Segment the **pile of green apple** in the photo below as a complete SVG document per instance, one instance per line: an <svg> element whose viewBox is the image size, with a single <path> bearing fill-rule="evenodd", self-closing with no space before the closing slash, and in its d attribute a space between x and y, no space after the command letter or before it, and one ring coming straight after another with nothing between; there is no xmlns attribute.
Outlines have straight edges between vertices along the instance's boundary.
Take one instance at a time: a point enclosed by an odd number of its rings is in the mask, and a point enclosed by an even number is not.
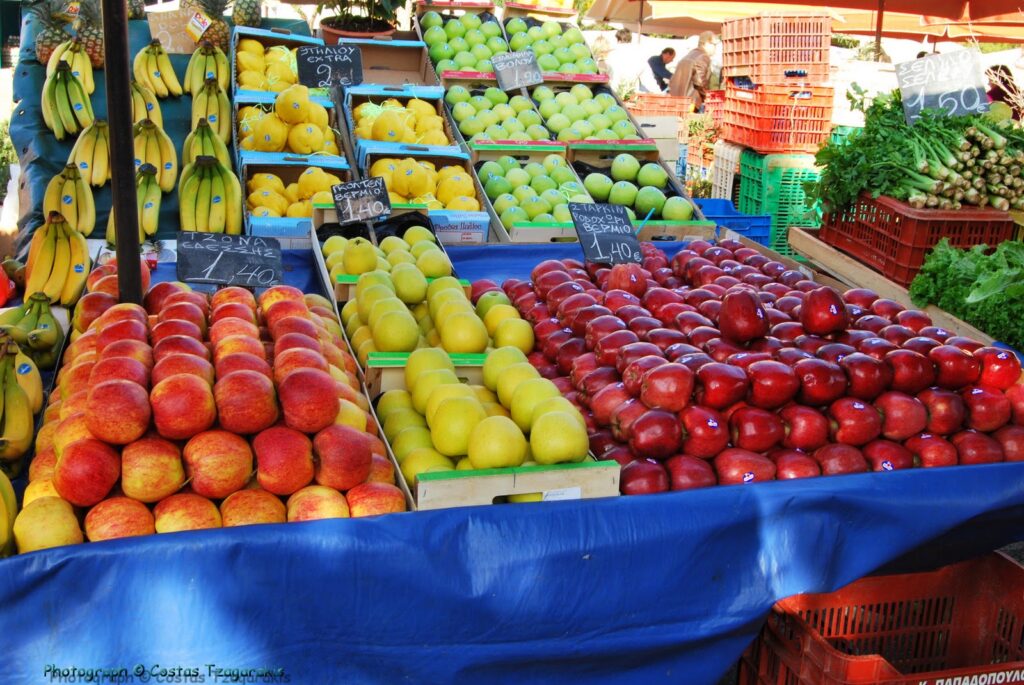
<svg viewBox="0 0 1024 685"><path fill-rule="evenodd" d="M542 85L534 88L531 94L546 127L559 141L598 140L627 140L640 138L625 109L619 105L612 93L600 92L595 95L589 85L577 84L568 90L556 93L552 88Z"/></svg>
<svg viewBox="0 0 1024 685"><path fill-rule="evenodd" d="M508 230L518 223L532 222L543 223L571 223L568 202L593 203L586 190L577 180L575 173L562 155L549 154L540 162L530 162L523 165L513 157L507 156L481 164L477 170L479 180L503 226Z"/></svg>
<svg viewBox="0 0 1024 685"><path fill-rule="evenodd" d="M419 18L424 41L428 47L428 54L438 74L450 71L494 72L491 56L509 51L509 47L503 36L500 24L490 17L483 19L479 14L468 13L460 17L443 17L435 11L428 11Z"/></svg>
<svg viewBox="0 0 1024 685"><path fill-rule="evenodd" d="M510 99L506 93L497 87L489 87L480 95L473 95L469 89L460 85L452 85L446 92L445 101L460 132L470 142L485 140L507 140L524 141L547 140L551 137L532 101L523 95L515 95Z"/></svg>
<svg viewBox="0 0 1024 685"><path fill-rule="evenodd" d="M623 206L632 220L643 220L649 216L653 220L689 221L693 215L693 206L687 198L679 196L667 197L665 192L668 187L668 174L660 164L653 162L642 164L632 154L624 153L616 156L608 172L591 172L583 180L584 188L596 202Z"/></svg>
<svg viewBox="0 0 1024 685"><path fill-rule="evenodd" d="M563 32L562 26L556 21L546 21L539 25L529 26L525 20L517 17L506 21L505 30L512 51L530 50L536 53L538 65L543 72L551 72L573 74L598 74L598 68L579 28L571 27Z"/></svg>

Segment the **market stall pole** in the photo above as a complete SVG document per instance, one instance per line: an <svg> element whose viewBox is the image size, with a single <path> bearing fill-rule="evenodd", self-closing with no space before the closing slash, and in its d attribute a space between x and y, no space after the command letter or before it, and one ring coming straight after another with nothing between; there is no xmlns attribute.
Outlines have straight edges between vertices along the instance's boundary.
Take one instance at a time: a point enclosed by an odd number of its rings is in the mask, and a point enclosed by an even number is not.
<svg viewBox="0 0 1024 685"><path fill-rule="evenodd" d="M112 210L116 229L119 296L120 302L142 303L141 270L138 254L138 217L136 200L134 150L130 89L128 23L126 3L115 0L102 0L102 10L105 51L106 92L110 142L110 154L112 197Z"/></svg>

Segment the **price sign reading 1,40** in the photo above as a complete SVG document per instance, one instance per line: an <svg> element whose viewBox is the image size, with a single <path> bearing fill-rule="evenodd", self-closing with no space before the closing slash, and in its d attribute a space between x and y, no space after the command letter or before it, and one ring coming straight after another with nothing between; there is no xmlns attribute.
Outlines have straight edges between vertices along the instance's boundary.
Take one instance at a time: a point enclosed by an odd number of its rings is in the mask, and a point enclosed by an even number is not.
<svg viewBox="0 0 1024 685"><path fill-rule="evenodd" d="M367 179L332 186L332 197L339 216L338 224L346 224L377 219L391 213L390 199L383 178L379 177L372 177Z"/></svg>
<svg viewBox="0 0 1024 685"><path fill-rule="evenodd" d="M642 258L638 240L628 215L623 207L615 205L580 203L569 203L569 210L586 260L595 263L615 264L626 263L640 263Z"/></svg>

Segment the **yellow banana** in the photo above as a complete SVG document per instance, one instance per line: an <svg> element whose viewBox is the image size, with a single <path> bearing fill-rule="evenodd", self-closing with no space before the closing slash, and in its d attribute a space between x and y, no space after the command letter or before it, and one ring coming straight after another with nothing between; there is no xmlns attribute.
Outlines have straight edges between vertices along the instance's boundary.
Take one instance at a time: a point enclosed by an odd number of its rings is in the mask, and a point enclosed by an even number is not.
<svg viewBox="0 0 1024 685"><path fill-rule="evenodd" d="M92 168L91 164L95 149L98 131L95 125L89 127L80 134L73 147L68 160L68 164L73 164L78 168L80 173L86 178L89 183L92 179Z"/></svg>
<svg viewBox="0 0 1024 685"><path fill-rule="evenodd" d="M76 122L76 127L75 131L83 130L93 123L93 112L90 99L86 93L82 83L75 75L71 73L69 68L66 78L69 103L72 112Z"/></svg>
<svg viewBox="0 0 1024 685"><path fill-rule="evenodd" d="M3 547L4 554L9 555L16 553L13 536L13 524L17 514L17 499L11 482L5 473L0 470L0 497L3 501L3 507L5 511L7 541Z"/></svg>
<svg viewBox="0 0 1024 685"><path fill-rule="evenodd" d="M179 198L183 198L185 185L186 183L193 174L195 170L195 162L193 161L184 167L178 181L177 189Z"/></svg>
<svg viewBox="0 0 1024 685"><path fill-rule="evenodd" d="M159 41L157 40L152 43L152 48L155 54L160 77L170 95L176 97L182 95L183 91L172 65L168 54L162 47Z"/></svg>
<svg viewBox="0 0 1024 685"><path fill-rule="evenodd" d="M198 127L199 120L205 118L209 107L209 90L204 82L203 87L193 95L191 115L191 129L194 130Z"/></svg>
<svg viewBox="0 0 1024 685"><path fill-rule="evenodd" d="M158 228L161 199L161 190L157 182L157 169L149 165L144 165L139 170L137 177L138 208L140 229L145 236L154 236Z"/></svg>
<svg viewBox="0 0 1024 685"><path fill-rule="evenodd" d="M133 97L133 122L137 123L147 117L159 126L163 126L162 114L159 101L152 90L145 84L137 80L133 80L131 86ZM138 96L138 104L135 97Z"/></svg>
<svg viewBox="0 0 1024 685"><path fill-rule="evenodd" d="M197 209L198 189L200 181L200 172L193 163L183 174L183 181L179 194L180 227L181 231L197 231ZM187 178L184 177L187 172Z"/></svg>
<svg viewBox="0 0 1024 685"><path fill-rule="evenodd" d="M58 230L57 223L63 223L63 216L52 212L48 219L50 225L34 262L27 270L27 277L24 295L28 297L34 293L42 291L47 282L54 263Z"/></svg>
<svg viewBox="0 0 1024 685"><path fill-rule="evenodd" d="M109 128L106 121L99 120L93 123L97 127L96 142L91 167L93 185L97 187L104 185L110 179L109 136Z"/></svg>
<svg viewBox="0 0 1024 685"><path fill-rule="evenodd" d="M109 214L105 235L105 239L108 244L112 246L116 246L116 231L113 210Z"/></svg>
<svg viewBox="0 0 1024 685"><path fill-rule="evenodd" d="M72 111L69 88L69 67L62 61L58 66L53 78L56 82L53 90L55 111L65 134L56 136L61 141L65 135L76 135L79 130L77 121Z"/></svg>
<svg viewBox="0 0 1024 685"><path fill-rule="evenodd" d="M222 90L227 91L229 84L231 72L230 64L226 55L218 46L214 45L212 47L216 71L216 75L219 85ZM210 73L206 73L208 78Z"/></svg>
<svg viewBox="0 0 1024 685"><path fill-rule="evenodd" d="M221 141L225 143L231 139L231 106L226 92L222 89L211 79L211 84L214 94L210 97L215 99L216 105L216 111L212 114L208 114L207 119L216 132Z"/></svg>
<svg viewBox="0 0 1024 685"><path fill-rule="evenodd" d="M185 93L192 93L196 92L193 84L195 76L199 69L199 63L205 59L203 47L198 47L191 55L185 72L183 88Z"/></svg>
<svg viewBox="0 0 1024 685"><path fill-rule="evenodd" d="M41 101L41 111L44 122L48 129L59 135L63 136L63 132L58 134L55 123L55 112L53 112L53 88L55 81L52 76L48 76L43 85Z"/></svg>
<svg viewBox="0 0 1024 685"><path fill-rule="evenodd" d="M32 235L30 243L29 253L26 262L26 270L31 271L41 249L51 229L49 222L44 222L44 224L36 228Z"/></svg>
<svg viewBox="0 0 1024 685"><path fill-rule="evenodd" d="M211 187L211 173L207 165L200 165L199 169L200 181L196 201L196 230L200 232L210 232L209 221L212 185Z"/></svg>
<svg viewBox="0 0 1024 685"><path fill-rule="evenodd" d="M224 182L226 201L226 208L225 233L232 235L240 235L242 230L242 206L240 181L231 170L229 165L221 165L221 170Z"/></svg>
<svg viewBox="0 0 1024 685"><path fill-rule="evenodd" d="M80 205L80 199L78 196L78 186L65 170L64 176L64 181L61 192L61 207L57 210L64 216L65 220L69 226L77 227L79 219Z"/></svg>
<svg viewBox="0 0 1024 685"><path fill-rule="evenodd" d="M37 414L43 406L43 385L39 370L33 359L18 349L13 361L18 382L29 399L31 409L33 414ZM0 481L0 496L2 496L2 481Z"/></svg>
<svg viewBox="0 0 1024 685"><path fill-rule="evenodd" d="M71 250L70 266L60 299L61 304L70 308L77 302L83 292L90 269L91 263L89 252L89 248L84 235L78 231L69 231L69 238Z"/></svg>
<svg viewBox="0 0 1024 685"><path fill-rule="evenodd" d="M86 94L91 94L95 88L91 61L88 56L84 51L80 42L77 38L73 38L69 47L62 55L61 59L67 62L71 68L72 74L81 81Z"/></svg>
<svg viewBox="0 0 1024 685"><path fill-rule="evenodd" d="M52 212L61 212L61 197L65 179L63 171L54 176L49 182L44 193L43 205L42 208L44 216L48 216Z"/></svg>
<svg viewBox="0 0 1024 685"><path fill-rule="evenodd" d="M192 149L193 145L196 140L196 131L192 130L187 135L182 146L182 152L181 163L183 168L192 162L195 156Z"/></svg>
<svg viewBox="0 0 1024 685"><path fill-rule="evenodd" d="M0 459L11 461L21 457L30 447L33 437L33 416L29 399L17 381L13 361L5 362L3 422L3 431L0 437Z"/></svg>
<svg viewBox="0 0 1024 685"><path fill-rule="evenodd" d="M148 48L142 48L136 55L133 61L133 74L134 80L151 92L155 92L147 66L148 54Z"/></svg>
<svg viewBox="0 0 1024 685"><path fill-rule="evenodd" d="M158 169L162 166L161 159L161 154L159 140L156 135L156 130L155 126L149 127L147 125L145 134L146 138L146 156L143 161L143 165L149 164Z"/></svg>
<svg viewBox="0 0 1024 685"><path fill-rule="evenodd" d="M70 39L59 44L52 52L46 66L46 71L47 77L52 76L56 69L57 64L60 62L70 47L74 39Z"/></svg>
<svg viewBox="0 0 1024 685"><path fill-rule="evenodd" d="M170 93L160 71L157 59L157 55L151 46L145 50L146 56L145 63L147 72L149 76L149 82L151 88L158 98L164 98L169 97Z"/></svg>
<svg viewBox="0 0 1024 685"><path fill-rule="evenodd" d="M78 218L77 225L72 228L86 235L90 235L94 229L96 217L94 196L90 187L81 175L73 165L68 165L74 169L74 183L76 190L78 205Z"/></svg>
<svg viewBox="0 0 1024 685"><path fill-rule="evenodd" d="M163 192L168 193L174 189L177 178L178 162L176 148L168 135L158 126L154 126L154 135L157 139L159 145L161 166L158 167L158 176L160 188Z"/></svg>
<svg viewBox="0 0 1024 685"><path fill-rule="evenodd" d="M215 161L215 166L209 171L210 181L210 207L207 231L218 233L224 233L226 228L226 195L225 180L223 176L225 171L220 163Z"/></svg>
<svg viewBox="0 0 1024 685"><path fill-rule="evenodd" d="M55 248L55 254L51 273L42 291L48 297L50 302L58 302L70 267L70 255L71 249L66 224L61 224L58 229L59 233Z"/></svg>
<svg viewBox="0 0 1024 685"><path fill-rule="evenodd" d="M136 169L146 162L146 151L148 139L146 132L145 124L147 119L133 125L134 160Z"/></svg>

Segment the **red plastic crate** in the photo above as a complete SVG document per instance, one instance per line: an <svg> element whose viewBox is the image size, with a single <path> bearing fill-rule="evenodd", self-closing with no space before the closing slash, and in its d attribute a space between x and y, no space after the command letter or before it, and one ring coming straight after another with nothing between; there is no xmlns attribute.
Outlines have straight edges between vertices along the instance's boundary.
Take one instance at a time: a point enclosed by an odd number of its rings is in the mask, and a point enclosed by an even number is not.
<svg viewBox="0 0 1024 685"><path fill-rule="evenodd" d="M832 17L821 13L772 13L724 22L722 28L723 76L728 78L746 76L756 83L781 84L798 82L809 83L822 83L828 80Z"/></svg>
<svg viewBox="0 0 1024 685"><path fill-rule="evenodd" d="M1015 225L1009 214L989 208L946 211L931 209L916 209L905 203L886 196L875 198L864 192L852 206L842 211L825 215L819 235L823 241L859 259L891 280L903 286L908 286L923 264L926 253L943 238L948 238L951 245L960 249L982 244L993 246L1014 236Z"/></svg>
<svg viewBox="0 0 1024 685"><path fill-rule="evenodd" d="M724 112L724 139L752 149L762 154L783 153L815 153L829 137L831 129L833 91L832 87L803 85L787 86L759 85L753 88L740 88L730 81L727 85Z"/></svg>
<svg viewBox="0 0 1024 685"><path fill-rule="evenodd" d="M724 90L708 91L704 100L704 113L710 115L716 128L721 128L723 123L725 92Z"/></svg>
<svg viewBox="0 0 1024 685"><path fill-rule="evenodd" d="M834 593L799 595L777 603L758 639L744 652L739 669L739 685L937 685L941 683L1018 683L1024 675L1024 568L1001 554L992 554L966 562L950 565L933 572L863 578Z"/></svg>

